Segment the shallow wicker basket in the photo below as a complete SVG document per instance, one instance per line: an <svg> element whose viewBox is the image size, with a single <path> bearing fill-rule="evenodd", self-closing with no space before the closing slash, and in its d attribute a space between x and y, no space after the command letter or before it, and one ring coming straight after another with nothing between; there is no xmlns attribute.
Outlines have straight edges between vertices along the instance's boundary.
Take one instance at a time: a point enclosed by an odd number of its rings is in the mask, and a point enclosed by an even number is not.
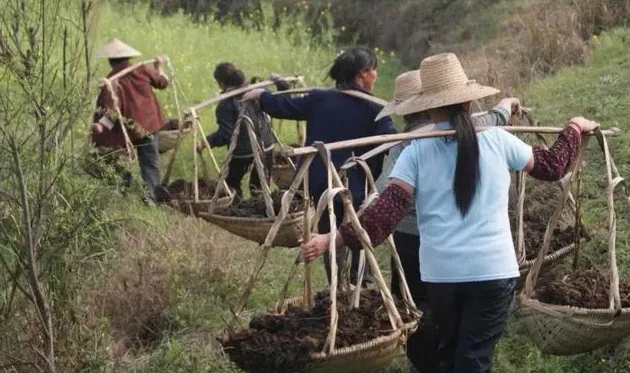
<svg viewBox="0 0 630 373"><path fill-rule="evenodd" d="M291 166L287 164L277 164L273 166L271 173L274 181L277 186L281 189L289 189L293 181L295 176L295 172Z"/></svg>
<svg viewBox="0 0 630 373"><path fill-rule="evenodd" d="M255 242L263 244L276 218L254 218L236 217L204 213L203 212L198 215L208 221L234 234ZM295 247L299 245L298 241L301 237L304 230L304 211L288 215L286 220L282 222L279 230L272 243L273 246L291 247ZM312 217L314 214L314 209L308 209Z"/></svg>
<svg viewBox="0 0 630 373"><path fill-rule="evenodd" d="M525 280L525 290L519 297L519 303L518 312L521 316L527 335L537 346L541 351L556 355L571 355L587 352L616 342L621 339L630 335L630 308L622 308L619 284L619 275L616 254L616 219L614 195L615 188L623 181L609 153L606 140L600 131L595 133L604 154L608 183L607 193L608 211L608 243L610 274L610 283L608 295L611 301L608 308L589 309L579 307L555 305L541 302L535 298L536 285L546 252L544 245ZM585 149L583 144L581 152Z"/></svg>
<svg viewBox="0 0 630 373"><path fill-rule="evenodd" d="M584 353L610 344L630 335L630 309L626 308L621 310L620 315L612 309L589 309L548 304L521 295L518 311L528 335L541 351L555 355L570 355Z"/></svg>
<svg viewBox="0 0 630 373"><path fill-rule="evenodd" d="M331 354L319 353L314 353L310 355L310 361L307 366L305 372L312 373L328 373L332 372L355 373L364 373L377 372L389 366L395 357L399 355L399 348L406 340L402 331L414 331L418 324L418 320L406 324L403 330L394 330L391 334L379 337L366 342L347 347L336 349ZM284 302L288 305L300 306L304 303L302 297L288 299Z"/></svg>
<svg viewBox="0 0 630 373"><path fill-rule="evenodd" d="M172 149L177 145L177 141L179 130L166 130L157 132L158 142L158 148L160 153L164 153ZM182 130L182 137L189 133L193 130L189 127Z"/></svg>

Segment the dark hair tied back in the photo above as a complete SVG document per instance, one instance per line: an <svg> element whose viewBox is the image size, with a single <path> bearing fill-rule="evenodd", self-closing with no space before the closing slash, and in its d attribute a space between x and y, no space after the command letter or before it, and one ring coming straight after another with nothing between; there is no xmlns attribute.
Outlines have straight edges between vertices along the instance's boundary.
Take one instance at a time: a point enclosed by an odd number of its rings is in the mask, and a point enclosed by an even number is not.
<svg viewBox="0 0 630 373"><path fill-rule="evenodd" d="M353 84L355 82L356 76L359 72L372 68L376 69L378 62L375 53L370 49L363 47L354 47L339 54L334 61L333 65L329 71L328 76L334 80L337 86L345 86Z"/></svg>
<svg viewBox="0 0 630 373"><path fill-rule="evenodd" d="M463 104L457 104L446 108L450 114L450 122L456 133L458 145L453 190L454 188L455 200L456 204L462 216L466 216L471 206L476 193L480 177L479 159L480 155L477 136L471 115Z"/></svg>
<svg viewBox="0 0 630 373"><path fill-rule="evenodd" d="M245 77L244 73L240 70L236 68L235 64L228 62L223 62L218 64L215 68L213 75L216 81L226 87L238 87L242 86L245 82Z"/></svg>

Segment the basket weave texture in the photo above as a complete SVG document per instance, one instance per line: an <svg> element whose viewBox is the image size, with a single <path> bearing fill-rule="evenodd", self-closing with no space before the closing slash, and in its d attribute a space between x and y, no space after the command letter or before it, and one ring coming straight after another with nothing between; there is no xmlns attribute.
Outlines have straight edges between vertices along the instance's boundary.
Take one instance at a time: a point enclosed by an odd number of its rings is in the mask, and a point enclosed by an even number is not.
<svg viewBox="0 0 630 373"><path fill-rule="evenodd" d="M164 153L174 148L177 144L177 139L179 135L179 130L169 130L165 131L161 131L157 132L158 144L158 149L160 153ZM182 136L186 135L192 131L191 127L182 129Z"/></svg>
<svg viewBox="0 0 630 373"><path fill-rule="evenodd" d="M199 216L208 221L234 234L258 243L263 244L276 218L251 218L224 216L216 214L200 213ZM274 246L291 247L295 247L299 245L298 241L301 237L304 229L304 212L299 212L289 216L282 222L279 230L272 243ZM314 216L314 209L309 209L309 215Z"/></svg>
<svg viewBox="0 0 630 373"><path fill-rule="evenodd" d="M326 354L322 352L310 354L311 359L306 368L306 372L311 373L327 373L331 372L358 373L367 373L378 372L389 366L394 358L399 355L399 348L404 342L403 331L399 330L394 330L391 334L379 337L366 342L347 347L336 349L331 353ZM303 305L303 297L297 297L285 300L287 305L299 306ZM414 321L405 326L413 330L417 327L418 321Z"/></svg>

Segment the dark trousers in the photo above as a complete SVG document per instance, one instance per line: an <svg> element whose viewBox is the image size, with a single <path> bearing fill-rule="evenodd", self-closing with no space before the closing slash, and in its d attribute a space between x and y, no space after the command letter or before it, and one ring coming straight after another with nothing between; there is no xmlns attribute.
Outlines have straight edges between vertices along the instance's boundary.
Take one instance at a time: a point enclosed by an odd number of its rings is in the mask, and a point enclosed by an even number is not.
<svg viewBox="0 0 630 373"><path fill-rule="evenodd" d="M506 279L476 282L456 283L428 283L427 287L430 307L438 329L438 355L440 362L440 373L491 373L494 347L504 331L508 315L508 310L514 295L516 284L516 279Z"/></svg>
<svg viewBox="0 0 630 373"><path fill-rule="evenodd" d="M141 175L147 187L148 193L148 199L155 202L155 190L160 184L159 160L158 141L157 136L153 135L134 141L133 144L136 147Z"/></svg>
<svg viewBox="0 0 630 373"><path fill-rule="evenodd" d="M419 251L420 239L417 235L395 232L393 235L397 252L400 258L406 281L408 285L413 299L417 307L423 313L417 330L407 338L406 353L407 357L418 373L438 373L437 346L437 331L428 302L427 285L421 280L419 262ZM400 279L393 258L391 258L391 291L394 296L402 298L402 291L400 285Z"/></svg>
<svg viewBox="0 0 630 373"><path fill-rule="evenodd" d="M256 190L261 190L261 185L256 167L253 165L254 159L253 157L248 157L246 158L232 158L229 163L228 170L228 174L226 178L226 182L230 188L234 189L239 197L243 197L242 184L242 180L247 172L251 171L250 173L249 186L250 193ZM270 171L273 160L273 153L270 151L264 153L263 162L267 173L266 177L267 183L269 183Z"/></svg>
<svg viewBox="0 0 630 373"><path fill-rule="evenodd" d="M338 285L341 285L341 277L343 268L347 265L348 249L347 247L336 247L336 259L338 267ZM356 285L359 273L360 252L351 252L350 275L350 283ZM336 218L337 228L342 224L344 216L344 211L342 201L335 201L333 207ZM318 225L319 233L326 233L330 232L330 222L328 212L328 210L325 210ZM329 284L331 280L330 254L327 250L323 256L324 264ZM363 279L363 284L371 282L371 271L369 266L366 261L365 269Z"/></svg>

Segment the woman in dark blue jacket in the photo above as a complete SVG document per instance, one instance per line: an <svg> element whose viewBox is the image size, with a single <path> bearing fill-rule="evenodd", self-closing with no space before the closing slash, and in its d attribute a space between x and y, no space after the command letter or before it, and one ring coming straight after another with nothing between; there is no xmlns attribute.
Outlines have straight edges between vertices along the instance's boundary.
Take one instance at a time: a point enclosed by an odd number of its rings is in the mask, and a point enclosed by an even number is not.
<svg viewBox="0 0 630 373"><path fill-rule="evenodd" d="M327 143L383 134L391 134L397 132L390 118L386 117L378 121L373 120L382 108L370 102L343 94L340 90L355 90L367 93L371 93L376 77L377 59L374 53L367 48L355 47L338 55L328 74L336 83L336 89L314 90L304 97L277 96L263 90L252 90L243 96L244 100L258 100L262 109L272 117L306 121L306 146L316 141ZM311 166L309 172L310 192L317 202L327 187L326 170L322 161L316 157ZM365 197L365 177L360 169L356 167L348 170L347 176L355 207L359 207ZM359 147L348 149L331 151L332 161L337 168L353 155L359 156L374 147ZM376 157L369 163L376 178L381 172L383 157ZM340 201L335 201L335 213L337 217L337 224L341 224L343 217L343 209ZM352 258L351 282L356 284L358 256ZM329 232L328 215L324 214L319 226L320 233ZM329 261L325 256L326 269L330 280ZM369 275L365 277L369 282Z"/></svg>

